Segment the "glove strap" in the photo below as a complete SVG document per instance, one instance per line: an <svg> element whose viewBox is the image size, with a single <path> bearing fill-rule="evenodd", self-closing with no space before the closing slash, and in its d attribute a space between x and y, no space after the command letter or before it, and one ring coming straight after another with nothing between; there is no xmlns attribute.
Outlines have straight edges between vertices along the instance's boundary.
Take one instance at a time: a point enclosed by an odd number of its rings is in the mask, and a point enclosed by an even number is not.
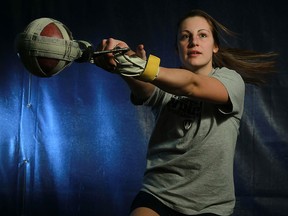
<svg viewBox="0 0 288 216"><path fill-rule="evenodd" d="M157 77L159 72L160 58L157 57L153 55L149 55L149 57L145 68L143 73L139 76L140 80L145 81L152 81Z"/></svg>

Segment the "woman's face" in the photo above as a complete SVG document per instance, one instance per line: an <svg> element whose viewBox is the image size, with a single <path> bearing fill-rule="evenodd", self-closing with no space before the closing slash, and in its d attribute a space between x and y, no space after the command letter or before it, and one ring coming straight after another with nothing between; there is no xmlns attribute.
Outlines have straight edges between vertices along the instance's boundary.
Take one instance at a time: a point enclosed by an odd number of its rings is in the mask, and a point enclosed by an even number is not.
<svg viewBox="0 0 288 216"><path fill-rule="evenodd" d="M211 72L212 68L212 57L214 52L215 54L218 50L218 47L214 43L214 39L212 34L211 27L208 23L205 18L198 16L190 17L184 20L179 27L177 40L178 52L182 65L184 68L196 73L202 73L207 75Z"/></svg>

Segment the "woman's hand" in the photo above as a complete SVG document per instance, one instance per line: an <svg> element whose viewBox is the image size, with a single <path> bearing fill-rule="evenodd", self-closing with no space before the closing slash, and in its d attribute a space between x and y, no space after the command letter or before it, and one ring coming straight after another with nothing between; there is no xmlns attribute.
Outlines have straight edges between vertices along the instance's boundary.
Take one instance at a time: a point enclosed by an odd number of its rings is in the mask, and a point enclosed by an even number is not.
<svg viewBox="0 0 288 216"><path fill-rule="evenodd" d="M146 54L146 50L145 52L144 46L145 45L141 44L137 46L136 51L136 55L144 60L146 60L147 59Z"/></svg>
<svg viewBox="0 0 288 216"><path fill-rule="evenodd" d="M113 72L115 69L117 65L117 64L114 59L114 54L112 53L106 53L108 54L104 54L97 56L94 57L94 63L98 66L110 72ZM121 48L125 48L129 47L124 41L118 40L111 38L107 39L103 39L101 43L98 45L97 50L98 51L110 50L114 49L118 47ZM134 52L129 50L127 53L129 55L134 54Z"/></svg>

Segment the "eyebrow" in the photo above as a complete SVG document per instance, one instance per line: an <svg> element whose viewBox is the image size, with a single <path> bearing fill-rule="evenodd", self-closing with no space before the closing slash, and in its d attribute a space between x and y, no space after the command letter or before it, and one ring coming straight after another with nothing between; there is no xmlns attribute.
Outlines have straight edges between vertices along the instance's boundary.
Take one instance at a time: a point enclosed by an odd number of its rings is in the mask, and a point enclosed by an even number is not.
<svg viewBox="0 0 288 216"><path fill-rule="evenodd" d="M198 32L203 31L212 32L210 30L206 29L199 29Z"/></svg>
<svg viewBox="0 0 288 216"><path fill-rule="evenodd" d="M204 31L211 32L211 30L205 29L200 29L196 32L198 32ZM186 32L191 33L191 31L186 29L183 30L179 32Z"/></svg>

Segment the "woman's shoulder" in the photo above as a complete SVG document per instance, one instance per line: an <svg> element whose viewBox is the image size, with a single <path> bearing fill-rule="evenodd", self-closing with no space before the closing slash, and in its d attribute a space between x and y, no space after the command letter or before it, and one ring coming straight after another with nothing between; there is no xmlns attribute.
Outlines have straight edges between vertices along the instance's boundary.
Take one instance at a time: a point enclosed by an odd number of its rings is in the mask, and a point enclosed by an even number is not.
<svg viewBox="0 0 288 216"><path fill-rule="evenodd" d="M210 76L215 77L221 77L231 79L236 79L242 81L240 82L244 82L240 74L236 71L232 69L230 69L226 67L216 67L218 68L214 68L211 74L210 75Z"/></svg>
<svg viewBox="0 0 288 216"><path fill-rule="evenodd" d="M217 73L226 73L224 72L230 73L234 73L238 74L234 69L230 69L226 67L216 67L218 68L214 68L212 74Z"/></svg>

